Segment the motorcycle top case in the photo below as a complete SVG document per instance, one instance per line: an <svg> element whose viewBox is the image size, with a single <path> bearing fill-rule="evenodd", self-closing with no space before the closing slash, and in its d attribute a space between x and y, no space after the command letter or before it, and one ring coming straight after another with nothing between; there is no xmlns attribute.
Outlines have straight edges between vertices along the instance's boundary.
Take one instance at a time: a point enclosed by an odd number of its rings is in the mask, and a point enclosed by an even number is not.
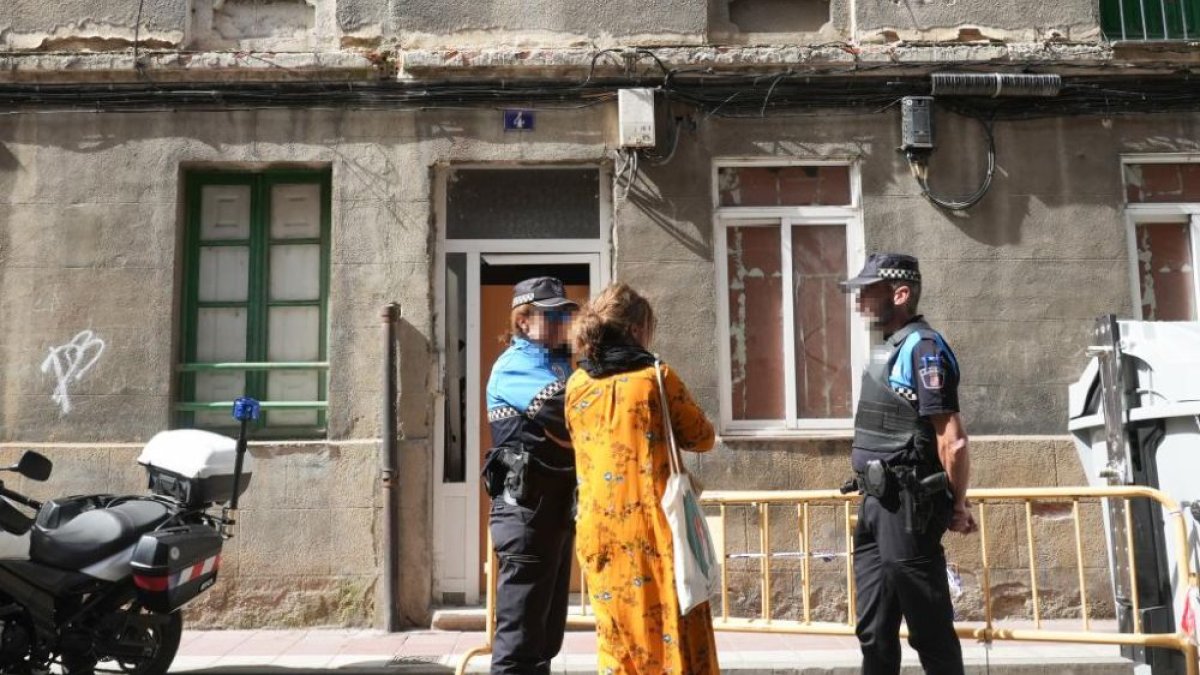
<svg viewBox="0 0 1200 675"><path fill-rule="evenodd" d="M153 612L166 613L175 611L215 583L219 567L223 539L217 531L202 525L188 525L164 529L143 535L134 549L131 565L139 603Z"/></svg>
<svg viewBox="0 0 1200 675"><path fill-rule="evenodd" d="M226 502L232 498L236 455L236 441L232 438L206 431L193 429L180 429L160 432L148 442L138 459L139 464L145 466L149 475L149 487L154 493L171 497L190 507ZM239 495L245 492L252 476L253 459L248 452L244 458L243 471L239 487Z"/></svg>

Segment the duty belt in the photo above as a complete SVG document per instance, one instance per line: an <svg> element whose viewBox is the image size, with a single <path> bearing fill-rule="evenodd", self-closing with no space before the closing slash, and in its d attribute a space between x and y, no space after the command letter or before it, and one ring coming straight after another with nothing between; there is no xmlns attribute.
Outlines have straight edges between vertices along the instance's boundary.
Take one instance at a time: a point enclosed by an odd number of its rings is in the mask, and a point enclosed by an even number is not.
<svg viewBox="0 0 1200 675"><path fill-rule="evenodd" d="M909 465L892 466L881 460L869 460L863 471L856 471L855 476L844 483L840 490L843 495L856 491L883 501L891 499L897 492L905 513L905 529L908 534L924 532L932 515L933 497L939 494L948 494L949 488L948 476L945 471L928 472L922 477L920 467Z"/></svg>
<svg viewBox="0 0 1200 675"><path fill-rule="evenodd" d="M576 481L564 479L575 477L574 466L558 467L545 462L522 447L501 447L491 450L484 471L490 496L495 497L503 495L504 500L511 504L530 503L537 494L559 493L570 494Z"/></svg>

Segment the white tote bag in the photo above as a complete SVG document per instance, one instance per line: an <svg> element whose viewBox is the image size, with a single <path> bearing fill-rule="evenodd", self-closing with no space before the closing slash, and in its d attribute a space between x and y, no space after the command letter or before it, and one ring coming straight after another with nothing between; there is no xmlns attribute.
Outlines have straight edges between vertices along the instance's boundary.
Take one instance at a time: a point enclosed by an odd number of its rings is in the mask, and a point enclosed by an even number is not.
<svg viewBox="0 0 1200 675"><path fill-rule="evenodd" d="M655 365L670 463L671 474L667 482L661 504L673 537L675 579L681 614L686 614L699 605L710 600L719 590L720 570L711 534L699 502L699 488L686 470L674 435L668 399L663 379L661 363L656 360Z"/></svg>

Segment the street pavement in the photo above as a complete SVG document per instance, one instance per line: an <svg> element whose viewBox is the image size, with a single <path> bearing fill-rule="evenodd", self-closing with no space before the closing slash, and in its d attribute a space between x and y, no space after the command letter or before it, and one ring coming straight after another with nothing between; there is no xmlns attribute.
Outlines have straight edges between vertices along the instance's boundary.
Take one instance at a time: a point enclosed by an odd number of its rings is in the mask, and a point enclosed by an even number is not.
<svg viewBox="0 0 1200 675"><path fill-rule="evenodd" d="M336 675L433 674L452 673L461 655L485 643L483 632L420 630L391 633L363 629L186 631L171 672L198 675ZM848 675L859 672L858 648L854 637L808 636L717 632L717 640L722 672L749 675ZM990 647L964 641L964 656L969 673L1019 675L1131 674L1134 668L1110 645L997 642ZM555 675L595 673L595 635L587 631L568 631L562 652L552 665ZM922 672L915 653L905 647L905 675ZM474 658L468 672L487 672L488 656Z"/></svg>

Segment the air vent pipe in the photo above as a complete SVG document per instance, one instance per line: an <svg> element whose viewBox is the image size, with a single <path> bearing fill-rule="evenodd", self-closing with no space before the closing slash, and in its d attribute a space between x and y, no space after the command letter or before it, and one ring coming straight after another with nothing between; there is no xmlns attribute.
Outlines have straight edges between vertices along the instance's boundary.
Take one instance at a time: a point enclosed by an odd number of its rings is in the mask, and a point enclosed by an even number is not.
<svg viewBox="0 0 1200 675"><path fill-rule="evenodd" d="M991 97L1008 96L1050 97L1059 95L1062 83L1060 75L1054 74L971 73L935 73L931 75L933 96L987 96Z"/></svg>

